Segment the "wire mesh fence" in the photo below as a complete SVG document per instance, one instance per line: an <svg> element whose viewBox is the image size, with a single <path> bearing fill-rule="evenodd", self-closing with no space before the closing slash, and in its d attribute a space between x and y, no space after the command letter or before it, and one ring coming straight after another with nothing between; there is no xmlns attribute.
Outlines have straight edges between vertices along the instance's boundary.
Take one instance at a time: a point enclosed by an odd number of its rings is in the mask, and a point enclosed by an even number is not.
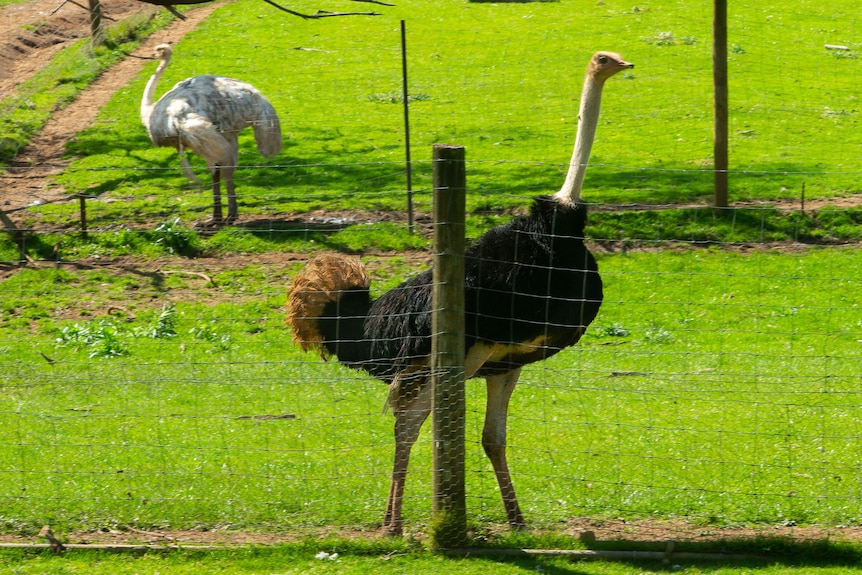
<svg viewBox="0 0 862 575"><path fill-rule="evenodd" d="M252 526L365 525L379 523L387 494L393 444L391 415L383 414L387 386L370 377L299 352L283 322L284 287L300 262L275 255L230 257L225 261L76 262L5 269L3 367L4 520L7 526L46 522L75 525ZM681 240L672 248L623 251L619 242L594 244L607 294L600 315L577 346L524 369L509 412L509 460L524 512L532 524L551 526L575 517L686 517L693 521L852 524L858 515L860 280L857 248L782 247L755 241L703 249ZM492 472L481 450L484 384L474 379L467 385L467 495L471 519L501 523L505 519ZM413 453L404 510L408 525L421 525L429 519L431 490L430 436L425 431ZM390 257L371 262L385 283Z"/></svg>
<svg viewBox="0 0 862 575"><path fill-rule="evenodd" d="M152 147L136 115L151 67L145 67L106 104L95 125L68 144L78 158L53 180L7 198L13 208L56 198L54 186L87 195L89 240L80 240L78 202L59 202L10 212L30 232L3 245L0 330L0 522L5 530L26 530L47 523L76 529L116 526L274 528L378 525L382 518L392 469L392 416L383 412L388 388L371 377L299 351L284 323L285 288L315 248L364 251L377 296L429 264L431 143L449 141L467 147L469 236L524 212L531 196L558 190L568 165L582 69L596 38L572 43L575 13L536 5L500 6L508 18L472 6L471 22L408 21L417 239L384 240L405 226L400 50L395 20L332 23L325 33L297 20L279 20L255 53L228 54L214 39L225 31L249 44L259 30L237 25L238 13L268 10L234 2L181 44L163 87L202 71L196 64L220 55L219 74L250 80L273 100L285 128L285 151L271 162L260 159L250 134L242 135L237 182L240 224L203 237L190 229L212 209L205 165L193 159L205 190L189 188L173 149ZM794 10L736 4L731 13L731 201L744 199L728 210L707 208L712 182L709 21L657 5L647 10L607 6L599 19L636 70L608 86L584 196L590 203L589 246L598 259L606 296L600 314L578 345L524 369L509 410L509 465L529 524L555 528L581 517L684 517L694 522L851 524L859 521L859 405L862 280L857 248L859 156L856 13L801 2ZM506 522L493 471L483 452L484 383L467 383L467 504L471 522ZM431 437L424 430L412 457L403 515L409 527L431 521ZM47 166L17 166L6 177L40 176ZM218 258L179 258L208 251L221 251ZM524 28L513 24L527 17L543 24Z"/></svg>

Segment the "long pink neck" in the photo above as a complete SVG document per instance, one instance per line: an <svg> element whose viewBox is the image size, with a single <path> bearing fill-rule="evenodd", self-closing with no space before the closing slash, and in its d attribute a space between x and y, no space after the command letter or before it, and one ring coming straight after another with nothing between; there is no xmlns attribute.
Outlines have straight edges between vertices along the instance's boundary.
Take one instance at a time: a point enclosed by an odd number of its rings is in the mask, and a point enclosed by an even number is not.
<svg viewBox="0 0 862 575"><path fill-rule="evenodd" d="M580 197L585 174L596 132L600 111L602 91L604 82L588 76L585 81L581 97L578 128L573 153L565 182L561 190L554 195L555 199L561 203L571 205L577 203Z"/></svg>

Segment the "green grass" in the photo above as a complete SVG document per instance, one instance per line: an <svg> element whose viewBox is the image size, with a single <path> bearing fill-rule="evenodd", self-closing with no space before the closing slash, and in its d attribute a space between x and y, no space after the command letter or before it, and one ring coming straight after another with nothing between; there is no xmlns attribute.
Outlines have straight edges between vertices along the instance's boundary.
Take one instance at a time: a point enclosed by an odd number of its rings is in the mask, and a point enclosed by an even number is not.
<svg viewBox="0 0 862 575"><path fill-rule="evenodd" d="M283 322L284 288L301 264L275 252L402 252L427 248L425 235L409 235L398 221L405 204L401 124L398 20L407 19L412 93L411 119L417 210L426 214L430 204L430 146L437 141L467 146L470 237L523 210L528 197L558 189L570 154L582 69L594 48L617 49L638 66L607 86L603 119L585 189L607 297L599 317L578 346L525 370L510 411L510 462L525 514L542 536L489 538L505 547L581 545L559 534L570 518L680 519L708 526L792 524L858 525L860 429L857 420L862 291L858 248L768 249L770 242L836 243L859 240L860 210L785 211L767 207L618 212L602 208L621 203L707 203L710 192L709 13L661 0L638 8L593 3L469 4L447 0L433 8L414 0L381 10L383 17L300 21L257 1L228 3L175 47L176 57L159 92L188 75L216 72L250 81L268 95L282 115L286 145L279 157L264 162L245 133L237 176L242 221L213 235L199 235L190 226L210 214L210 194L188 188L173 150L152 148L138 118L139 97L153 64L112 99L95 125L68 144L78 158L57 180L69 193L88 193L89 238L76 232L77 203L48 205L26 211L23 249L31 258L59 263L6 270L0 293L0 531L32 536L46 523L65 533L78 529L211 529L296 532L345 528L363 532L379 526L392 464L391 414L381 414L386 388L364 375L299 352ZM849 0L826 6L802 2L777 12L757 4L732 6L732 199L767 203L784 199L826 199L858 192L859 148L856 45L845 39L858 21ZM123 557L97 553L54 555L20 552L0 553L0 566L17 573L402 572L501 573L531 571L606 575L651 572L722 573L848 573L859 552L823 541L763 564L572 563L563 559L445 559L407 541L381 542L339 540L203 554L190 552ZM468 511L471 528L479 535L505 521L490 467L480 448L483 385L468 382ZM431 437L425 429L412 463L404 511L409 531L423 533L431 520ZM423 267L406 258L368 257L378 294ZM0 262L20 261L20 246L0 237ZM353 210L386 216L371 224L339 220ZM783 551L785 542L757 541L751 550ZM823 43L850 43L850 55L825 52ZM320 550L340 552L339 562L314 559ZM320 3L301 0L290 7L312 12ZM230 262L195 257L231 255Z"/></svg>
<svg viewBox="0 0 862 575"><path fill-rule="evenodd" d="M800 570L817 575L841 575L855 572L853 567L834 565L841 562L784 561L778 562L752 561L715 563L683 561L666 565L656 561L629 561L617 562L575 561L565 558L530 558L482 557L449 558L433 553L405 550L396 546L381 545L360 547L339 545L328 547L329 541L271 548L258 548L213 552L187 551L175 553L150 553L132 556L98 552L76 552L60 557L52 555L21 552L5 552L0 556L14 571L23 575L49 572L129 575L144 572L154 572L178 575L206 572L220 572L240 574L273 573L330 573L349 574L372 573L387 574L444 572L456 575L473 575L492 573L503 575L530 572L575 573L582 575L640 575L646 573L683 573L691 575L723 575L743 573L756 573L760 575L786 575L796 573ZM317 557L318 553L337 554L335 559Z"/></svg>
<svg viewBox="0 0 862 575"><path fill-rule="evenodd" d="M346 543L342 541L309 541L298 544L274 547L205 552L188 550L179 552L130 555L97 552L77 551L61 556L43 553L5 551L0 557L14 572L23 575L46 573L77 573L122 575L153 572L174 575L196 574L206 572L239 574L280 573L314 573L362 574L371 572L383 575L392 574L446 572L455 575L477 575L491 573L502 575L529 572L589 575L641 575L645 573L682 573L690 575L725 575L747 573L762 575L791 575L801 571L816 575L843 575L856 572L854 566L842 566L834 554L831 560L818 559L755 561L695 562L686 560L664 564L658 561L625 561L617 562L577 561L556 557L527 558L493 557L447 557L391 543L365 544Z"/></svg>
<svg viewBox="0 0 862 575"><path fill-rule="evenodd" d="M682 242L725 244L758 244L766 242L797 242L811 244L836 244L859 241L862 237L862 209L856 208L843 209L826 207L819 210L789 211L766 207L717 209L709 208L692 208L668 210L624 211L599 211L590 213L589 235L597 239L655 244Z"/></svg>
<svg viewBox="0 0 862 575"><path fill-rule="evenodd" d="M130 523L163 528L216 527L284 529L302 525L376 525L385 497L391 447L391 415L381 415L385 388L370 378L299 352L283 324L284 288L299 263L286 267L258 264L200 276L171 267L152 273L146 267L23 270L1 284L4 386L0 443L9 454L2 520L8 529L30 532L45 523L61 522L81 529ZM859 432L853 411L858 399L858 343L862 322L857 251L831 248L787 254L764 251L742 254L717 251L634 253L600 258L608 296L598 319L578 347L526 369L511 409L511 463L526 514L535 525L550 527L570 517L678 517L720 525L787 522L839 525L857 522ZM484 524L504 521L487 462L478 446L483 386L469 383L468 488L471 521ZM418 526L429 520L430 463L426 435L417 449L406 507L407 522ZM371 266L384 272L374 291L382 291L409 273L382 260ZM289 419L259 420L255 415L289 415Z"/></svg>
<svg viewBox="0 0 862 575"><path fill-rule="evenodd" d="M472 4L449 0L429 15L425 4L416 0L380 9L382 16L303 21L277 14L266 3L232 3L223 7L180 43L159 93L186 76L214 72L251 81L271 99L283 118L285 148L276 159L264 161L254 149L251 133L243 135L238 182L242 215L282 219L313 210L404 211L402 109L393 95L401 86L398 20L407 21L411 91L418 96L410 109L417 211L429 211L430 147L440 141L467 147L469 208L480 228L484 213L506 214L523 208L528 197L558 189L570 154L583 67L594 48L618 49L638 67L613 79L606 89L603 115L584 197L599 204L709 202L711 191L711 133L710 14L703 8L656 1L646 8L547 3L515 4ZM800 200L804 184L806 200L858 193L859 161L845 151L862 143L855 127L859 99L849 79L861 65L853 50L842 58L823 49L823 43L846 37L856 21L850 0L844 8L803 3L775 14L755 3L731 9L732 201ZM69 142L69 152L82 157L56 180L70 193L83 192L105 201L91 202L91 225L96 228L122 221L132 226L178 217L188 223L209 215L210 194L188 188L174 150L152 147L138 119L139 98L154 63L105 106L96 125ZM76 205L42 207L30 223L53 225L75 218ZM856 241L858 234L847 227L840 238ZM301 11L316 3L306 0L294 6ZM223 37L239 39L227 50ZM209 178L196 160L204 182Z"/></svg>
<svg viewBox="0 0 862 575"><path fill-rule="evenodd" d="M254 226L225 228L215 233L203 234L174 218L146 227L118 227L112 230L85 234L53 231L48 233L28 232L19 237L0 236L0 262L16 262L22 259L22 252L34 260L73 260L132 256L147 258L176 255L188 257L236 253L259 254L274 251L310 253L324 249L355 253L388 251L397 252L426 249L430 245L426 235L410 233L406 227L391 223L368 223L356 225L335 222L318 225L298 222L264 222Z"/></svg>

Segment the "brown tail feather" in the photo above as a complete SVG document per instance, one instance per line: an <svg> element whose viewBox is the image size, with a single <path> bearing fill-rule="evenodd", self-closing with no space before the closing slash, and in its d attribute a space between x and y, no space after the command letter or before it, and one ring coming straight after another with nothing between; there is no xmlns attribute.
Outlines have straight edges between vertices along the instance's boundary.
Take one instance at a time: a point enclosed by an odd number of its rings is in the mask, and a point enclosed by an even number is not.
<svg viewBox="0 0 862 575"><path fill-rule="evenodd" d="M338 255L327 254L314 257L294 278L293 283L289 291L287 303L287 323L294 329L294 340L299 343L303 350L317 349L325 360L331 354L324 346L324 338L319 329L318 320L322 315L326 304L337 301L343 291L359 289L368 289L370 282L360 261L356 258L350 258Z"/></svg>

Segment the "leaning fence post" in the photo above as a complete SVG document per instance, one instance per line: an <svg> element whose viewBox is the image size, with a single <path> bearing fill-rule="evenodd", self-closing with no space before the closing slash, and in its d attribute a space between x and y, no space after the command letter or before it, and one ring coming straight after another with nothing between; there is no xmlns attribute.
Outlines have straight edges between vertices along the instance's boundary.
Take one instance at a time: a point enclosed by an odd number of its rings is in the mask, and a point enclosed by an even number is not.
<svg viewBox="0 0 862 575"><path fill-rule="evenodd" d="M0 221L7 230L8 231L13 234L19 231L15 223L8 217L4 211L0 207Z"/></svg>
<svg viewBox="0 0 862 575"><path fill-rule="evenodd" d="M461 547L466 541L465 450L465 431L464 312L464 230L466 179L464 147L435 144L433 151L433 190L434 244L432 313L432 379L434 388L432 410L434 449L434 516L431 538L438 547Z"/></svg>
<svg viewBox="0 0 862 575"><path fill-rule="evenodd" d="M105 38L102 21L103 16L101 3L100 0L89 0L89 5L91 32L91 44L93 47L100 46L104 43Z"/></svg>

